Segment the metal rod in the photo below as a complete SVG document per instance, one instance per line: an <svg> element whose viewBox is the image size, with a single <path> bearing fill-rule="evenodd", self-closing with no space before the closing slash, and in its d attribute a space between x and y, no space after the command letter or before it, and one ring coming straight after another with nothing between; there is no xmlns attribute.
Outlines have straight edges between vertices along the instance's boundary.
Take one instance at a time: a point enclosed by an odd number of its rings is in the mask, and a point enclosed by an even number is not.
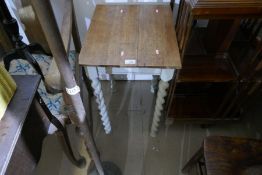
<svg viewBox="0 0 262 175"><path fill-rule="evenodd" d="M61 74L66 87L69 89L77 87L77 86L73 72L72 72L62 40L52 9L51 5L49 0L30 0L35 10L38 17L46 38L52 53L56 61L59 70ZM87 148L90 153L98 171L99 175L105 175L98 155L95 147L93 139L91 135L89 127L87 123L86 114L82 100L79 92L75 94L70 96L72 103L78 117L70 118L78 127L79 134L83 137Z"/></svg>

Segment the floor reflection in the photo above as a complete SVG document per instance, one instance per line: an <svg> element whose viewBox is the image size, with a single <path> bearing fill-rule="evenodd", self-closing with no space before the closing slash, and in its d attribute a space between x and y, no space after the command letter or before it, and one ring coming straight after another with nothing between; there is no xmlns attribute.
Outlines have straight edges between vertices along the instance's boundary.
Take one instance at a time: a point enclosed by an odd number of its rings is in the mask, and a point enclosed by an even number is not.
<svg viewBox="0 0 262 175"><path fill-rule="evenodd" d="M110 85L108 81L102 81L103 90L108 107L112 126L112 134L106 136L103 130L95 101L92 101L94 122L94 133L96 142L101 155L102 160L106 160L112 161L118 165L122 171L124 175L182 175L181 170L184 165L200 146L204 137L208 135L217 135L236 136L254 138L261 138L262 128L260 127L262 110L259 106L262 102L255 101L250 105L249 112L243 115L243 120L233 123L226 123L222 125L216 125L207 129L202 129L199 125L190 123L176 122L172 125L166 124L162 121L159 134L156 138L151 138L149 135L155 101L155 96L150 91L150 81L116 81L114 91L110 90Z"/></svg>

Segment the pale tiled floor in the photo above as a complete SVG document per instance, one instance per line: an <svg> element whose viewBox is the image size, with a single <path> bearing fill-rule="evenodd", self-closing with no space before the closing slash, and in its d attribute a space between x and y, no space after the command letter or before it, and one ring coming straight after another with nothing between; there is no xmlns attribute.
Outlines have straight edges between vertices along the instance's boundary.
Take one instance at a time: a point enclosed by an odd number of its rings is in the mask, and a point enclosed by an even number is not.
<svg viewBox="0 0 262 175"><path fill-rule="evenodd" d="M180 171L185 163L199 147L204 137L208 135L221 135L236 136L256 138L260 138L262 133L261 120L262 109L260 106L262 99L257 97L257 100L248 106L248 112L243 113L243 120L235 123L230 123L213 126L208 129L202 129L199 125L180 122L176 122L172 125L166 127L163 121L160 130L156 138L152 138L148 135L151 123L155 97L150 91L150 81L116 81L114 92L110 90L108 82L103 82L104 95L107 102L112 125L113 134L107 135L104 134L94 99L92 104L94 123L94 133L96 142L101 155L102 160L111 161L117 164L122 171L123 175L182 175Z"/></svg>

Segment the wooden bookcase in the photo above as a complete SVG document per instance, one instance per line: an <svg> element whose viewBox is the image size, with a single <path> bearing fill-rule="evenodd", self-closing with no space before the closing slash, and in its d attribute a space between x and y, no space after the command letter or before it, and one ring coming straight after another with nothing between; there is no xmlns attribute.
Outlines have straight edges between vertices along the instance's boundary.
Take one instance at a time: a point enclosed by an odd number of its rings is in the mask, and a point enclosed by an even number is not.
<svg viewBox="0 0 262 175"><path fill-rule="evenodd" d="M250 96L256 92L260 86L262 58L261 54L262 46L262 0L249 0L251 1L237 0L218 1L212 0L181 0L180 2L176 26L178 44L182 60L182 68L178 73L172 84L169 94L166 107L167 113L167 117L171 117L177 120L211 121L224 120L237 120L240 110Z"/></svg>

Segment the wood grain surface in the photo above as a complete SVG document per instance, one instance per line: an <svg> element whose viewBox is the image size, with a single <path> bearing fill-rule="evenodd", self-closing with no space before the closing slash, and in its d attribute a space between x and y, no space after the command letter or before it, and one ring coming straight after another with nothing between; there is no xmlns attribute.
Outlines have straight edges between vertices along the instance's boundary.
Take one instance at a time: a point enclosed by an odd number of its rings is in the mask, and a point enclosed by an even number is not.
<svg viewBox="0 0 262 175"><path fill-rule="evenodd" d="M39 83L40 81L40 76L33 75L33 76L28 75L18 76L13 76L13 77L17 85L17 90L8 107L4 116L0 122L0 175L5 174L6 169L17 141L21 132L22 127L33 99Z"/></svg>
<svg viewBox="0 0 262 175"><path fill-rule="evenodd" d="M127 66L142 67L158 67L181 68L180 56L179 54L174 27L172 19L172 11L168 5L97 5L89 30L87 33L84 44L79 57L79 63L82 65L107 66L119 66L123 67ZM133 64L128 64L127 60L135 60Z"/></svg>
<svg viewBox="0 0 262 175"><path fill-rule="evenodd" d="M179 75L177 79L178 82L227 82L231 81L236 80L237 77L228 59L218 58L214 58L211 56L185 56L183 62L183 69L180 70Z"/></svg>
<svg viewBox="0 0 262 175"><path fill-rule="evenodd" d="M190 5L192 9L192 13L196 16L200 17L200 16L204 17L208 15L213 15L212 17L216 17L215 15L219 15L231 17L231 19L233 15L235 17L239 15L241 15L240 16L245 14L248 15L254 15L261 16L262 10L262 1L260 0L229 0L225 1L217 0L187 0Z"/></svg>
<svg viewBox="0 0 262 175"><path fill-rule="evenodd" d="M72 29L73 13L73 9L72 1L65 1L63 17L61 31L61 35L63 42L65 48L68 55L70 48L71 37Z"/></svg>
<svg viewBox="0 0 262 175"><path fill-rule="evenodd" d="M207 175L229 175L233 174L246 175L252 175L261 174L262 168L262 141L260 140L240 138L231 137L215 136L208 136L204 141L204 154L206 165Z"/></svg>

